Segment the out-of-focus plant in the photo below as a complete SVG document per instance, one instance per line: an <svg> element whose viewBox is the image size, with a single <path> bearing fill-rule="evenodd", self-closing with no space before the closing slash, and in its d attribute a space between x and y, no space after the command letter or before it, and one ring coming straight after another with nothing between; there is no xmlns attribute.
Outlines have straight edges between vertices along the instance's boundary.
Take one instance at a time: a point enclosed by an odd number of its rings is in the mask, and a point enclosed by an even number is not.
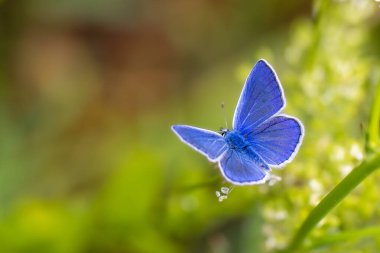
<svg viewBox="0 0 380 253"><path fill-rule="evenodd" d="M44 121L35 113L17 122L5 102L0 105L0 180L1 184L0 235L0 252L7 252L212 252L268 252L280 250L287 252L307 251L328 252L364 252L376 252L380 244L380 223L379 175L370 172L376 169L379 162L378 152L379 94L380 67L378 55L371 51L378 46L380 39L372 34L373 27L379 24L376 14L379 10L374 1L316 1L313 18L298 19L285 35L282 30L270 31L256 40L253 45L223 62L216 61L201 75L192 76L189 86L183 85L172 98L131 120L116 119L111 111L103 121L111 122L109 128L102 126L96 131L76 134L77 124L69 124L84 107L88 90L84 90L83 97L69 101L72 111L65 107L65 112L72 112L61 122ZM221 188L219 172L203 158L180 143L170 131L170 124L185 123L217 130L224 122L219 103L224 100L230 120L246 74L258 58L265 58L274 66L284 87L287 100L286 113L300 117L307 131L304 142L296 159L283 170L273 170L283 178L273 186L235 187L223 203L218 202L214 192ZM25 177L32 178L36 186L41 185L37 168L47 167L52 175L44 173L46 186L36 192L25 184ZM41 102L41 107L50 120L58 112L51 109L52 104ZM96 75L95 68L85 72L84 82L93 85ZM35 126L38 140L32 139L25 145L30 135L28 126ZM64 78L64 87L88 87ZM86 179L75 187L65 186L79 177ZM237 70L240 81L234 75L235 67L243 60L249 62ZM92 124L91 117L82 119L78 124ZM6 85L0 73L0 90ZM209 50L204 44L198 44L205 53ZM103 172L91 180L99 167ZM79 89L64 89L76 95ZM62 97L62 90L57 90L56 96ZM256 51L253 58L247 52ZM266 45L257 50L259 43ZM66 125L73 125L67 132ZM49 81L43 87L51 87ZM66 176L68 169L72 177ZM89 112L83 109L83 116Z"/></svg>
<svg viewBox="0 0 380 253"><path fill-rule="evenodd" d="M302 152L305 156L301 164L295 164L293 168L297 169L297 178L292 178L287 174L287 185L294 185L294 190L287 190L276 203L277 206L289 206L281 212L294 214L288 216L286 229L277 229L272 224L266 229L268 237L267 248L283 248L280 252L296 252L314 228L318 226L312 237L307 241L305 249L331 252L335 249L339 249L339 241L347 248L347 243L353 243L374 234L378 238L379 228L369 227L378 213L375 198L379 189L376 183L378 178L375 174L360 188L347 197L360 183L380 167L379 138L380 101L379 60L368 52L370 47L369 35L371 28L366 21L377 11L375 4L365 1L332 2L323 0L315 3L315 20L302 22L297 25L290 44L285 51L285 59L290 67L284 82L302 87L304 98L293 99L291 105L300 102L297 106L303 107L303 116L307 120L306 127L307 133ZM290 243L286 245L286 238L292 228L297 230ZM378 241L361 246L372 251L378 247ZM332 191L322 198L322 194L334 184L337 184ZM297 193L301 188L310 187L306 194ZM330 213L337 204L341 204L340 208ZM368 101L372 101L371 110L367 109ZM364 221L355 225L358 220ZM301 203L309 203L308 207ZM367 115L369 115L369 120L367 125ZM364 227L360 233L360 227Z"/></svg>

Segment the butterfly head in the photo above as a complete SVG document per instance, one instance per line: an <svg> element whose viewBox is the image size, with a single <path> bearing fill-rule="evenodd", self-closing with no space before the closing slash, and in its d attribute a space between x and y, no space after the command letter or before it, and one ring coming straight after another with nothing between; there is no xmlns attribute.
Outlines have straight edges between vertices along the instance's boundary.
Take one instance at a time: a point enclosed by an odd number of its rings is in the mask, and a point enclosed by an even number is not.
<svg viewBox="0 0 380 253"><path fill-rule="evenodd" d="M230 130L226 128L221 127L219 133L223 136L225 136Z"/></svg>

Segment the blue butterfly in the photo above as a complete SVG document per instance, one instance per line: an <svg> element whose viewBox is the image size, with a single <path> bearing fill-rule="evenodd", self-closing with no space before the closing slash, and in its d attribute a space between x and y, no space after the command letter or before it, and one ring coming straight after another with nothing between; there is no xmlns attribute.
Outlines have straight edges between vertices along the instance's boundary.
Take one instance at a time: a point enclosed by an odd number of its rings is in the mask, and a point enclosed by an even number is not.
<svg viewBox="0 0 380 253"><path fill-rule="evenodd" d="M279 168L293 160L302 142L304 134L304 127L298 119L280 113L285 108L286 102L280 82L274 70L266 61L261 59L257 62L248 76L238 102L233 119L233 130L223 129L219 132L215 132L187 125L173 125L172 130L183 142L207 157L209 161L218 163L221 173L226 180L237 185L250 185L264 183L269 179L271 167Z"/></svg>

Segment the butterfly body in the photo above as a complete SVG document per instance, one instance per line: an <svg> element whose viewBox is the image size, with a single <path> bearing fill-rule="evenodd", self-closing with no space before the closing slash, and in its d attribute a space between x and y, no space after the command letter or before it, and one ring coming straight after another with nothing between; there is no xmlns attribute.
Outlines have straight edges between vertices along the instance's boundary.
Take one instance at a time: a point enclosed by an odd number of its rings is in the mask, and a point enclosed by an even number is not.
<svg viewBox="0 0 380 253"><path fill-rule="evenodd" d="M263 183L267 181L272 167L279 168L290 162L296 154L302 142L304 131L302 123L298 119L279 113L285 108L285 98L278 78L271 66L264 60L258 60L247 79L238 103L233 120L233 130L223 129L217 132L185 125L175 125L171 128L183 142L204 155L212 162L217 162L224 178L235 185L247 185Z"/></svg>
<svg viewBox="0 0 380 253"><path fill-rule="evenodd" d="M229 130L223 136L227 144L230 149L234 149L236 150L243 151L249 147L249 144L241 134L237 131L231 130L233 131Z"/></svg>

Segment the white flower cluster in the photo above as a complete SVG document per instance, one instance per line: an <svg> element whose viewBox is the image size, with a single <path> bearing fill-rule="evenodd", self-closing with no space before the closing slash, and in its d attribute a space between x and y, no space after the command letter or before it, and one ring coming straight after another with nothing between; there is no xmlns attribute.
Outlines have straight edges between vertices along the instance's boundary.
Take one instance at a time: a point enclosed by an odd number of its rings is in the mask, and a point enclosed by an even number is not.
<svg viewBox="0 0 380 253"><path fill-rule="evenodd" d="M231 192L233 187L229 188L230 187L221 187L220 191L216 191L216 195L219 201L220 202L221 202L226 199L227 199L229 193Z"/></svg>

